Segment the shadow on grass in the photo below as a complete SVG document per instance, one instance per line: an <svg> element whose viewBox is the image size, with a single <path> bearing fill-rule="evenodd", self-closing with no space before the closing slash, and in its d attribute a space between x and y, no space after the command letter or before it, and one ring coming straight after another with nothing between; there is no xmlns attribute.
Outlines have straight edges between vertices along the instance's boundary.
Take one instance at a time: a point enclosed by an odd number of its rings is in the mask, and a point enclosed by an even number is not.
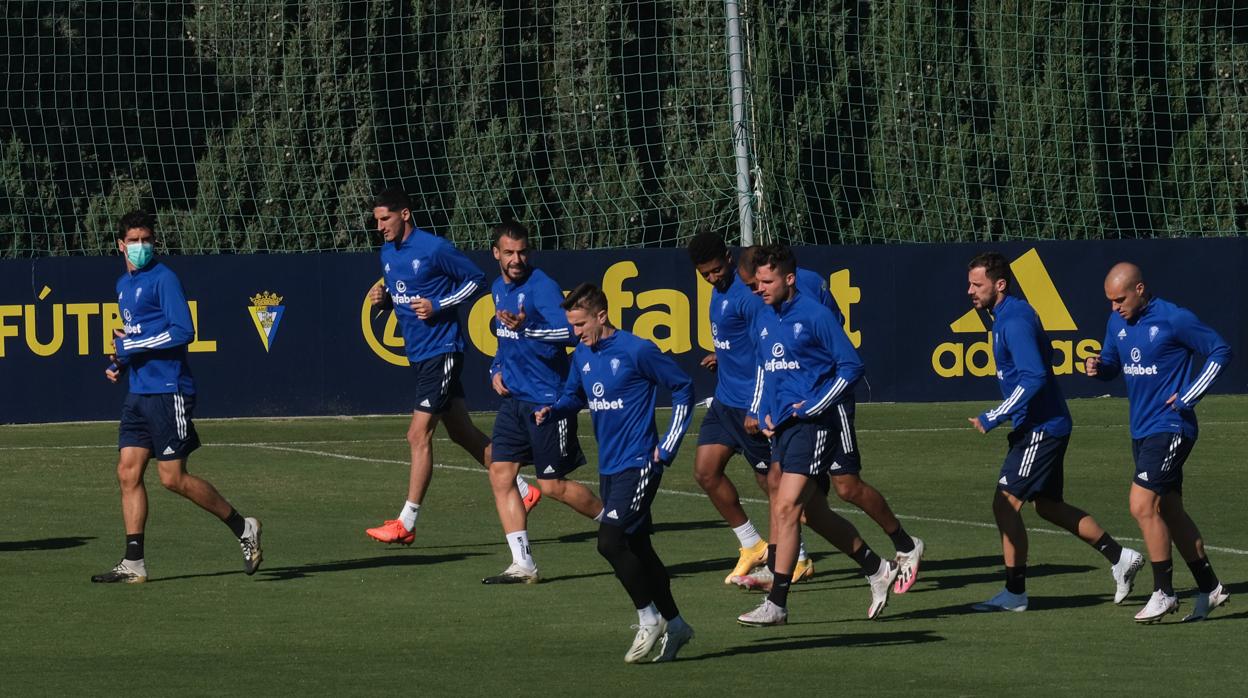
<svg viewBox="0 0 1248 698"><path fill-rule="evenodd" d="M902 612L893 612L896 607L904 604L904 596L903 600L890 602L887 614L881 618L885 621L894 620L927 620L966 615L988 615L1007 612L978 611L973 608L973 603L960 604ZM1029 596L1029 603L1027 613L1031 613L1089 607L1105 604L1112 604L1112 597L1108 594L1088 594L1072 596Z"/></svg>
<svg viewBox="0 0 1248 698"><path fill-rule="evenodd" d="M707 654L682 657L682 661L695 661L754 654L799 650L856 647L879 647L917 645L945 641L944 637L927 630L880 632L855 634L815 635L792 637L761 638L748 644L744 644ZM751 632L744 628L741 632Z"/></svg>
<svg viewBox="0 0 1248 698"><path fill-rule="evenodd" d="M269 582L308 578L318 574L343 572L401 566L420 566L459 561L485 553L461 553L459 554L425 555L420 554L404 555L390 555L382 557L353 559L283 567L262 567L257 573L258 580ZM242 574L237 570L184 575L149 579L149 583Z"/></svg>
<svg viewBox="0 0 1248 698"><path fill-rule="evenodd" d="M920 569L919 579L916 585L909 593L939 590L957 589L976 584L999 583L1004 584L1003 567L986 572L960 575L931 575L926 573L932 569L925 563ZM1098 569L1097 567L1086 565L1056 564L1040 564L1027 567L1027 578L1031 579L1066 574L1078 574ZM1000 557L994 558L997 565L1001 564ZM970 560L982 559L978 557Z"/></svg>
<svg viewBox="0 0 1248 698"><path fill-rule="evenodd" d="M94 540L96 537L62 537L60 538L51 538L23 541L0 541L0 552L23 552L38 551L59 550L77 547L84 545L89 541Z"/></svg>

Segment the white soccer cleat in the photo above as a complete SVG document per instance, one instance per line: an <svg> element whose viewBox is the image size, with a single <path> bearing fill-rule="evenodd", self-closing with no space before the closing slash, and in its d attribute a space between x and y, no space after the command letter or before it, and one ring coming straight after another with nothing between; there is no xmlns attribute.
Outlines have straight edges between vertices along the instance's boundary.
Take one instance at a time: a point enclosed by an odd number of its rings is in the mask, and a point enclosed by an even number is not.
<svg viewBox="0 0 1248 698"><path fill-rule="evenodd" d="M874 620L879 616L887 605L890 591L901 570L897 562L881 559L881 565L875 574L867 577L871 590L872 600L868 610L868 620Z"/></svg>
<svg viewBox="0 0 1248 698"><path fill-rule="evenodd" d="M899 572L896 579L893 591L897 594L905 594L917 580L920 563L925 551L925 544L921 539L912 536L914 546L913 550L907 553L897 553L895 559L899 567Z"/></svg>
<svg viewBox="0 0 1248 698"><path fill-rule="evenodd" d="M1133 617L1135 621L1141 623L1151 623L1159 621L1166 615L1176 613L1179 606L1177 595L1168 595L1160 590L1155 590L1144 608Z"/></svg>
<svg viewBox="0 0 1248 698"><path fill-rule="evenodd" d="M757 608L739 616L737 620L739 624L752 627L762 627L783 625L787 624L787 609L777 605L766 598Z"/></svg>
<svg viewBox="0 0 1248 698"><path fill-rule="evenodd" d="M1207 594L1197 592L1193 611L1183 618L1183 622L1191 622L1204 620L1211 611L1229 601L1230 593L1220 584Z"/></svg>
<svg viewBox="0 0 1248 698"><path fill-rule="evenodd" d="M694 629L679 616L667 623L667 629L662 638L658 656L652 661L657 662L667 662L675 660L680 649L694 637Z"/></svg>
<svg viewBox="0 0 1248 698"><path fill-rule="evenodd" d="M644 661L652 652L655 646L665 634L667 627L667 622L661 619L658 623L650 625L644 624L630 626L637 629L634 640L625 656L625 662L630 664Z"/></svg>
<svg viewBox="0 0 1248 698"><path fill-rule="evenodd" d="M147 575L144 560L130 560L122 559L116 566L107 572L91 576L91 582L96 583L143 583L147 581Z"/></svg>
<svg viewBox="0 0 1248 698"><path fill-rule="evenodd" d="M1145 562L1142 554L1130 548L1123 548L1118 562L1111 567L1111 573L1116 585L1114 604L1121 604L1131 592L1136 575Z"/></svg>
<svg viewBox="0 0 1248 698"><path fill-rule="evenodd" d="M482 583L486 585L525 584L535 584L540 582L540 575L536 566L528 567L513 561L502 573L482 579Z"/></svg>
<svg viewBox="0 0 1248 698"><path fill-rule="evenodd" d="M731 577L730 581L740 587L748 591L761 591L765 592L770 591L774 580L774 575L767 567L760 567L754 570L748 575Z"/></svg>
<svg viewBox="0 0 1248 698"><path fill-rule="evenodd" d="M1012 612L1022 612L1028 609L1028 598L1026 593L1016 594L1011 592L1007 589L1004 589L985 602L975 604L971 607L976 611L989 612L1001 611Z"/></svg>
<svg viewBox="0 0 1248 698"><path fill-rule="evenodd" d="M245 521L244 535L239 540L243 557L245 574L252 575L258 570L263 558L261 544L261 524L256 518L248 517Z"/></svg>

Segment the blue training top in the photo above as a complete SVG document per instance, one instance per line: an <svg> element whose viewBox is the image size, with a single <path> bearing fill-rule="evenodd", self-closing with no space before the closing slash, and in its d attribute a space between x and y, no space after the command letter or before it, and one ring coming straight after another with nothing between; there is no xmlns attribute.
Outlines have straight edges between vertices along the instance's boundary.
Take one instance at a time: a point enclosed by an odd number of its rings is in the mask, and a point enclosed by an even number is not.
<svg viewBox="0 0 1248 698"><path fill-rule="evenodd" d="M407 238L383 245L380 252L386 289L390 296L403 335L407 357L412 363L443 354L463 351L464 346L456 306L470 299L484 283L484 274L465 255L444 239L419 229L413 229ZM434 313L428 320L421 320L410 307L412 302L425 297L432 302Z"/></svg>
<svg viewBox="0 0 1248 698"><path fill-rule="evenodd" d="M572 355L572 367L560 396L553 406L554 417L560 418L573 415L584 407L589 406L599 450L599 473L612 476L625 470L642 468L650 461L657 445L661 466L672 462L692 418L693 396L692 379L679 368L674 359L660 351L654 343L617 328L612 335L598 341L593 348L578 343ZM661 385L672 393L672 420L667 432L660 439L654 423L657 389Z"/></svg>
<svg viewBox="0 0 1248 698"><path fill-rule="evenodd" d="M495 318L493 322L499 348L490 367L490 377L501 372L506 386L515 399L539 405L550 404L556 399L568 375L569 359L565 347L576 345L577 339L561 305L563 298L560 286L540 269L532 269L528 277L519 283L511 284L502 275L493 282L492 293L496 309L518 315L522 312L527 316L518 330L509 329Z"/></svg>
<svg viewBox="0 0 1248 698"><path fill-rule="evenodd" d="M1216 331L1201 322L1191 311L1154 296L1131 323L1115 312L1110 312L1097 378L1109 381L1120 373L1124 376L1128 392L1131 435L1136 439L1160 433L1180 433L1191 438L1197 437L1198 429L1194 406L1215 381L1221 370L1231 359L1231 348ZM1198 375L1192 378L1196 354L1207 359Z"/></svg>
<svg viewBox="0 0 1248 698"><path fill-rule="evenodd" d="M751 414L764 424L766 416L770 414L773 426L778 426L790 418L804 419L814 417L850 398L854 386L864 373L864 366L837 317L829 308L799 288L793 296L776 308L766 308L758 315L754 330L757 345L756 362L757 381L753 398L749 407ZM800 408L793 408L796 403L803 403Z"/></svg>
<svg viewBox="0 0 1248 698"><path fill-rule="evenodd" d="M141 269L124 273L116 283L119 311L126 337L114 340L118 363L129 368L129 391L135 394L195 393L195 385L187 360L187 346L193 341L195 332L189 307L179 280L175 274L162 263L154 262Z"/></svg>
<svg viewBox="0 0 1248 698"><path fill-rule="evenodd" d="M996 407L981 414L978 419L988 432L1008 419L1012 422L1015 430L1042 431L1051 436L1062 436L1070 433L1073 425L1067 406L1052 369L1052 345L1034 309L1021 299L1007 294L993 310L993 354L1004 401Z"/></svg>

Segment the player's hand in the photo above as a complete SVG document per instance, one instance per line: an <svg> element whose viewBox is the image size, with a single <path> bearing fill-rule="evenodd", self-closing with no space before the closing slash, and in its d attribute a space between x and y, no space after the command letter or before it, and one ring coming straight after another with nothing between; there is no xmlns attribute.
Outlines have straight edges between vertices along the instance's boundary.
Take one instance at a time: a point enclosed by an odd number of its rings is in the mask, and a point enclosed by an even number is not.
<svg viewBox="0 0 1248 698"><path fill-rule="evenodd" d="M664 466L670 465L670 459L664 459L661 454L660 450L658 446L656 446L653 453L652 458L652 463Z"/></svg>
<svg viewBox="0 0 1248 698"><path fill-rule="evenodd" d="M981 422L978 416L972 418L968 418L968 420L977 431L982 434L986 434L987 430Z"/></svg>
<svg viewBox="0 0 1248 698"><path fill-rule="evenodd" d="M1175 393L1168 398L1166 405L1172 410L1178 412L1182 411L1186 409L1190 409L1186 404L1178 400L1178 393Z"/></svg>
<svg viewBox="0 0 1248 698"><path fill-rule="evenodd" d="M492 387L498 395L506 397L510 395L510 391L505 384L501 371L492 375Z"/></svg>
<svg viewBox="0 0 1248 698"><path fill-rule="evenodd" d="M418 318L422 320L428 320L433 316L434 312L432 301L426 298L418 298L409 305Z"/></svg>
<svg viewBox="0 0 1248 698"><path fill-rule="evenodd" d="M512 331L516 331L522 327L527 317L522 307L519 313L515 314L508 311L496 311L496 317L499 322Z"/></svg>
<svg viewBox="0 0 1248 698"><path fill-rule="evenodd" d="M776 427L771 418L770 414L766 414L764 418L765 427L762 431L763 435L770 439L774 435Z"/></svg>
<svg viewBox="0 0 1248 698"><path fill-rule="evenodd" d="M717 370L717 356L714 352L705 356L700 362L701 367L713 372Z"/></svg>
<svg viewBox="0 0 1248 698"><path fill-rule="evenodd" d="M801 415L801 410L804 405L806 401L804 400L799 402L791 404L795 415Z"/></svg>
<svg viewBox="0 0 1248 698"><path fill-rule="evenodd" d="M1101 360L1100 356L1090 356L1085 359L1085 369L1086 375L1093 377L1097 377Z"/></svg>
<svg viewBox="0 0 1248 698"><path fill-rule="evenodd" d="M368 294L368 298L371 304L375 306L384 303L387 295L384 284L380 281L371 288Z"/></svg>
<svg viewBox="0 0 1248 698"><path fill-rule="evenodd" d="M541 425L551 413L551 407L545 406L533 413L536 425Z"/></svg>
<svg viewBox="0 0 1248 698"><path fill-rule="evenodd" d="M105 378L111 383L115 383L117 382L122 371L122 367L118 362L117 357L113 354L109 355L110 364L105 371Z"/></svg>
<svg viewBox="0 0 1248 698"><path fill-rule="evenodd" d="M747 415L744 420L743 427L747 434L752 436L760 433L759 421L751 415Z"/></svg>
<svg viewBox="0 0 1248 698"><path fill-rule="evenodd" d="M116 328L113 330L114 338L119 339L127 337L126 332L122 329Z"/></svg>

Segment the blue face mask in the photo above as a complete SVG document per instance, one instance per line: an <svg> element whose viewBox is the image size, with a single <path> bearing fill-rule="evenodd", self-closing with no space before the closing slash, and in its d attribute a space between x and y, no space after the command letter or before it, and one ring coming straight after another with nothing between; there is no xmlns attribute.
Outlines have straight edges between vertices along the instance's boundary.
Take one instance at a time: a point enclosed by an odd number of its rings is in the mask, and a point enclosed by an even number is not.
<svg viewBox="0 0 1248 698"><path fill-rule="evenodd" d="M146 266L151 260L153 256L153 248L152 244L144 242L138 243L126 243L126 257L133 266L140 269Z"/></svg>

